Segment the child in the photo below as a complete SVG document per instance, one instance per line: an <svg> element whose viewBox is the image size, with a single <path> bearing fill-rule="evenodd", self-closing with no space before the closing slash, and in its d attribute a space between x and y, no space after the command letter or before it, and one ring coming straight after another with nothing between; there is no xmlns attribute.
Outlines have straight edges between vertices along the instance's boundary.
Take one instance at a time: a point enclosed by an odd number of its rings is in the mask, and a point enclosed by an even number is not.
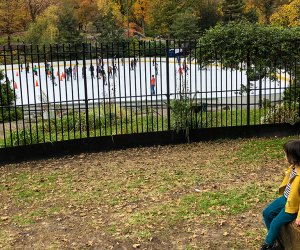
<svg viewBox="0 0 300 250"><path fill-rule="evenodd" d="M151 95L155 95L155 90L156 80L154 76L155 75L152 75L151 82Z"/></svg>
<svg viewBox="0 0 300 250"><path fill-rule="evenodd" d="M268 233L264 244L262 245L261 250L270 249L276 249L275 242L282 226L296 219L295 224L300 227L300 214L299 210L300 200L300 175L299 177L300 169L300 140L292 140L284 144L284 149L287 161L291 165L286 172L286 175L284 179L279 188L279 194L283 196L278 198L271 203L264 209L263 214L264 221L268 230Z"/></svg>

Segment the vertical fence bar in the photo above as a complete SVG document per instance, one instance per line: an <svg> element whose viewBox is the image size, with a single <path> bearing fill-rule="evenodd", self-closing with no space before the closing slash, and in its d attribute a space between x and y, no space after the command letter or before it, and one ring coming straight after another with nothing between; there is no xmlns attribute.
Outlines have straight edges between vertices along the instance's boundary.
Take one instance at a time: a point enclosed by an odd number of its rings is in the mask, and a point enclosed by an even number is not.
<svg viewBox="0 0 300 250"><path fill-rule="evenodd" d="M13 119L15 119L16 125L17 145L19 146L20 144L19 136L18 119L17 107L16 105L17 99L15 86L15 82L14 65L14 61L12 47L10 47L10 55L11 61L12 75L13 93L14 99L13 97L14 105L14 114ZM11 120L10 122L12 122Z"/></svg>
<svg viewBox="0 0 300 250"><path fill-rule="evenodd" d="M137 85L137 73L136 75L137 67L136 50L135 41L133 44L133 52L134 68L134 89L135 109L135 116L136 128L135 132L138 133L139 133L139 129L138 116L138 102Z"/></svg>
<svg viewBox="0 0 300 250"><path fill-rule="evenodd" d="M160 75L159 73L160 83L160 101L161 117L161 131L164 131L164 107L163 94L163 90L162 86L163 82L162 73L163 75L162 58L163 53L162 48L162 43L160 39L159 46L160 60L159 69Z"/></svg>
<svg viewBox="0 0 300 250"><path fill-rule="evenodd" d="M169 66L170 68L169 61L169 40L167 40L166 43L166 82L167 94L166 92L167 98L167 119L168 131L172 130L171 129L171 118L170 101L170 71Z"/></svg>
<svg viewBox="0 0 300 250"><path fill-rule="evenodd" d="M55 135L55 139L57 142L58 136L57 125L56 108L55 88L57 85L55 81L54 71L53 60L53 48L51 44L50 46L50 62L51 60L50 66L51 64L50 72L50 76L52 80L52 82L53 100L54 119ZM58 76L58 81L60 81L59 77Z"/></svg>
<svg viewBox="0 0 300 250"><path fill-rule="evenodd" d="M157 43L155 40L154 45L154 50L156 61L153 72L154 72L155 80L155 109L154 109L156 114L155 121L156 121L155 125L156 129L155 132L157 132L159 128L159 107L158 103L159 99L158 90L157 85L158 87L158 62L161 61L160 56L158 53L157 48Z"/></svg>
<svg viewBox="0 0 300 250"><path fill-rule="evenodd" d="M61 135L61 140L63 140L64 136L63 129L62 112L62 103L61 86L61 82L64 82L66 85L66 79L64 76L63 78L58 80L58 84L59 98L59 106L58 113L60 117ZM65 72L65 61L61 71L60 62L60 55L59 46L60 45L56 44L56 58L58 70L58 72L62 72L65 77L65 75L67 72Z"/></svg>
<svg viewBox="0 0 300 250"><path fill-rule="evenodd" d="M86 122L86 128L87 138L91 137L90 136L89 124L88 103L88 93L87 82L86 59L86 54L85 56L86 50L85 51L86 44L82 43L83 63L83 69L82 67L83 72L82 73L83 75L85 95L85 104Z"/></svg>
<svg viewBox="0 0 300 250"><path fill-rule="evenodd" d="M100 46L100 61L99 59L100 68L102 79L102 84L103 102L103 113L102 111L104 118L104 135L107 135L107 130L106 113L106 102L105 85L107 85L107 79L104 67L104 61L103 57L104 57L103 47L103 43L101 43ZM100 131L102 132L102 125ZM100 115L101 117L101 114ZM101 136L101 133L100 134Z"/></svg>
<svg viewBox="0 0 300 250"><path fill-rule="evenodd" d="M247 91L247 125L250 125L250 107L251 109L250 104L250 89L251 85L250 80L248 74L247 75L247 89L246 87ZM250 53L248 50L247 55L247 68L248 70L251 66L250 57Z"/></svg>
<svg viewBox="0 0 300 250"><path fill-rule="evenodd" d="M124 96L125 114L125 130L127 134L128 132L128 125L127 108L127 104L126 89L126 85L127 81L126 80L126 64L127 66L127 63L129 68L130 64L127 59L127 54L125 54L125 51L126 45L124 41L122 43L122 48L123 66L123 70L124 80L123 84L124 88ZM123 126L122 122L123 118L123 114L122 113L121 126L121 134L123 134ZM122 96L121 94L121 90L120 92L120 96Z"/></svg>
<svg viewBox="0 0 300 250"><path fill-rule="evenodd" d="M100 69L100 61L98 57L98 45L96 42L95 47L96 66L95 68L96 74L96 79L97 97L97 102L98 114L97 118L99 119L98 121L96 120L98 124L99 128L99 134L101 137L101 124L100 107L100 101L101 99L100 94L101 96L100 89L99 80L101 72ZM95 136L97 136L97 133L95 133ZM96 114L95 115L96 117Z"/></svg>
<svg viewBox="0 0 300 250"><path fill-rule="evenodd" d="M151 117L151 131L154 131L153 120L154 120L153 111L153 96L151 86L150 87L150 101ZM151 62L149 63L150 69L150 81L151 83L152 75L152 71ZM153 54L153 49L152 51L151 46L150 40L148 43L148 47L149 51L151 51ZM154 55L154 62L156 62L155 52ZM155 63L154 64L155 66ZM152 65L153 67L153 64Z"/></svg>
<svg viewBox="0 0 300 250"><path fill-rule="evenodd" d="M48 82L49 84L48 77L50 72L50 68L49 65L50 65L47 60L46 47L44 44L43 46L44 61L45 67L45 78L46 78L45 82L46 86L47 103L48 121L48 126L49 138L50 142L52 140L51 131L51 121L50 104L49 95L49 91ZM53 79L51 80L52 84L54 84ZM50 77L52 77L51 74Z"/></svg>
<svg viewBox="0 0 300 250"><path fill-rule="evenodd" d="M69 113L69 109L68 92L68 85L66 81L65 84L65 96L66 100L65 103L66 107L67 123L67 132L68 140L70 140L70 130ZM72 67L71 62L69 67L66 66L67 72L67 79L68 79L72 81ZM66 55L65 46L63 43L62 50L63 58L65 64L68 60L66 59Z"/></svg>
<svg viewBox="0 0 300 250"><path fill-rule="evenodd" d="M93 64L93 55L92 46L90 42L88 45L89 50L88 52L90 65L89 68L91 80L92 96L92 104L93 126L93 135L95 138L96 134L96 124L95 107L95 99L94 86L95 72L95 68Z"/></svg>
<svg viewBox="0 0 300 250"><path fill-rule="evenodd" d="M34 56L33 45L31 45L30 48L31 63L32 69L33 88L34 98L34 108L35 124L36 134L34 134L34 136L36 140L37 143L39 140L38 122L37 117L38 117L37 112L37 101L36 96L37 98L36 89L36 88L38 85L36 81L38 80L36 79L35 79L37 71L35 71L36 69L36 65L34 63ZM33 136L33 134L30 135Z"/></svg>
<svg viewBox="0 0 300 250"><path fill-rule="evenodd" d="M75 107L74 90L74 86L73 84L75 79L75 82L78 76L78 73L76 61L75 64L72 68L72 55L73 55L70 44L68 44L68 48L69 62L72 69L72 71L71 78L71 94L72 100L71 98L72 106L72 110L73 128L73 132L74 140L76 137L76 133L75 116ZM67 97L67 92L66 94L66 99ZM69 105L69 102L68 103ZM68 122L69 124L69 121Z"/></svg>
<svg viewBox="0 0 300 250"><path fill-rule="evenodd" d="M40 92L39 90L40 98L40 110L42 125L41 124L42 128L43 141L45 144L45 132L44 123L43 106L43 98L42 85L42 81L40 65L40 50L38 45L36 45L37 57L37 61L38 65L37 69L39 82L40 84Z"/></svg>
<svg viewBox="0 0 300 250"><path fill-rule="evenodd" d="M6 57L10 55L6 55L6 51L4 46L4 64L5 70L6 92L7 100L5 104L6 108L8 111L9 130L10 140L10 146L13 146L12 129L11 120L11 113L10 104L11 100L9 92L9 87L10 82L8 77L7 74L8 74L7 65L8 65Z"/></svg>
<svg viewBox="0 0 300 250"><path fill-rule="evenodd" d="M146 108L146 131L147 133L149 128L148 123L149 125L148 116L149 112L148 107L148 89L147 72L147 61L145 57L144 62L144 76L145 80L144 78L145 92L145 100L146 104L145 102ZM146 41L143 41L143 49L146 53L147 50L146 49ZM151 53L152 52L148 51L150 58L150 67L151 65Z"/></svg>
<svg viewBox="0 0 300 250"><path fill-rule="evenodd" d="M1 123L2 123L3 134L4 144L5 149L6 147L6 136L5 125L4 108L4 99L3 101L4 97L3 95L4 93L4 88L2 91L3 85L2 87L2 82L0 82L0 103L2 119ZM3 74L4 79L4 83L8 84L7 83L6 73L4 70L4 76ZM3 45L3 49L5 48ZM4 58L4 55L3 56Z"/></svg>
<svg viewBox="0 0 300 250"><path fill-rule="evenodd" d="M19 83L20 92L21 106L22 122L23 128L24 140L25 142L25 125L24 108L23 98L22 83L22 73L23 69L22 62L20 58L20 49L18 44L17 49L18 59L18 63L19 67L18 65L19 79L20 80ZM21 68L20 66L21 63ZM1 89L0 91L1 93Z"/></svg>
<svg viewBox="0 0 300 250"><path fill-rule="evenodd" d="M139 90L140 95L140 99L139 97L140 103L140 114L141 126L141 130L142 134L144 132L143 123L143 100L142 83L142 75L141 58L141 43L139 40L138 51L139 51L138 55L138 59L139 63L138 62L139 68L139 83L140 83L139 85L140 91ZM144 54L144 61L145 59L145 52Z"/></svg>
<svg viewBox="0 0 300 250"><path fill-rule="evenodd" d="M111 103L111 91L110 93L111 87L111 83L110 79L112 75L112 69L110 65L110 62L109 45L107 42L106 46L106 50L107 66L108 78L107 76L108 86L108 98L109 116L109 122L110 134L108 135L112 135L112 120Z"/></svg>

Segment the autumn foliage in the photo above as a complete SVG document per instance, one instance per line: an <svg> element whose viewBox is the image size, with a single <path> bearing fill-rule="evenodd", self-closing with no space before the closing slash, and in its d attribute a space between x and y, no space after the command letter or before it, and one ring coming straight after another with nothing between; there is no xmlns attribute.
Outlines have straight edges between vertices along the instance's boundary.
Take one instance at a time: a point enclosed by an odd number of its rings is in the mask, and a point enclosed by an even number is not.
<svg viewBox="0 0 300 250"><path fill-rule="evenodd" d="M1 44L22 42L37 44L41 43L67 42L74 42L73 39L91 42L121 40L129 37L148 38L178 38L185 39L187 31L195 37L200 35L207 29L221 22L236 21L245 19L252 23L269 24L280 26L294 27L300 24L300 0L172 0L67 0L0 0L0 30ZM64 22L66 15L69 23ZM75 38L75 34L79 34L79 38ZM62 36L66 38L60 40Z"/></svg>

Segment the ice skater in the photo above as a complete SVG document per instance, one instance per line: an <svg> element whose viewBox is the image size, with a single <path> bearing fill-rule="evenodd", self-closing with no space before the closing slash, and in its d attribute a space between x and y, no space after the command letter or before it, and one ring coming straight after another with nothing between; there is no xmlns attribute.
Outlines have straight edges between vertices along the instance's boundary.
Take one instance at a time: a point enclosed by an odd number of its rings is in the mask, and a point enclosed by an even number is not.
<svg viewBox="0 0 300 250"><path fill-rule="evenodd" d="M77 68L78 67L74 66L72 71L73 73L73 80L76 80L77 78Z"/></svg>
<svg viewBox="0 0 300 250"><path fill-rule="evenodd" d="M154 76L155 75L152 75L151 82L151 95L155 95L155 92L156 80Z"/></svg>
<svg viewBox="0 0 300 250"><path fill-rule="evenodd" d="M159 64L155 63L155 74L157 78L158 72L158 65Z"/></svg>
<svg viewBox="0 0 300 250"><path fill-rule="evenodd" d="M29 63L27 63L26 66L26 72L28 75L30 68Z"/></svg>
<svg viewBox="0 0 300 250"><path fill-rule="evenodd" d="M116 77L117 77L117 72L118 68L116 64L114 64L113 69L113 76Z"/></svg>
<svg viewBox="0 0 300 250"><path fill-rule="evenodd" d="M95 78L94 73L94 67L92 63L90 66L91 78L94 79Z"/></svg>

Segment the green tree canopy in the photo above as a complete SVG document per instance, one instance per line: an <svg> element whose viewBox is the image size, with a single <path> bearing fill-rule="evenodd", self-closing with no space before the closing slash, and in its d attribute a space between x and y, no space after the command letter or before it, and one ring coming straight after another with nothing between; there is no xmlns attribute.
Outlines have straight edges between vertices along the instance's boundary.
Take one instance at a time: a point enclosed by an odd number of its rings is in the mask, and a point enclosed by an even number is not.
<svg viewBox="0 0 300 250"><path fill-rule="evenodd" d="M57 27L58 19L57 12L58 14L58 7L56 6L49 6L42 15L38 16L35 22L30 24L29 29L26 36L26 41L33 44L52 44L57 42L58 41L58 37L59 31Z"/></svg>
<svg viewBox="0 0 300 250"><path fill-rule="evenodd" d="M110 7L107 13L105 13L97 12L97 14L94 22L90 24L89 29L90 33L92 34L95 41L100 42L111 42L116 41L121 39L123 35L123 30L120 28L111 8Z"/></svg>
<svg viewBox="0 0 300 250"><path fill-rule="evenodd" d="M252 66L253 65L258 68L259 66L268 67L277 66L277 67L289 65L294 62L300 59L300 55L297 50L300 40L300 28L298 27L288 29L288 28L269 26L264 26L247 22L231 22L226 25L219 24L204 33L204 34L199 40L199 46L202 48L197 51L197 57L199 61L204 64L210 63L213 57L216 60L222 60L222 64L225 66L234 66L238 68L239 63L250 61Z"/></svg>
<svg viewBox="0 0 300 250"><path fill-rule="evenodd" d="M58 42L63 43L71 43L78 44L78 43L82 42L82 37L79 31L79 24L78 20L75 15L74 10L74 3L70 2L66 0L60 6L60 10L58 13L58 22L57 27L59 31L58 38Z"/></svg>
<svg viewBox="0 0 300 250"><path fill-rule="evenodd" d="M179 39L185 39L189 40L190 39L192 40L198 38L199 36L198 18L192 8L188 8L184 13L181 13L177 14L175 19L171 27L171 30L174 38Z"/></svg>
<svg viewBox="0 0 300 250"><path fill-rule="evenodd" d="M212 62L221 62L223 67L229 67L239 69L242 64L247 64L247 75L249 81L255 81L259 80L261 86L261 79L266 75L270 78L275 80L281 74L283 70L288 73L291 80L291 84L296 84L299 80L300 72L299 67L300 55L299 51L300 39L300 27L288 28L269 26L262 26L258 24L252 24L248 22L231 22L226 25L219 24L215 27L209 30L200 38L197 51L197 62L206 65ZM249 82L244 89L240 92L246 92L250 91Z"/></svg>
<svg viewBox="0 0 300 250"><path fill-rule="evenodd" d="M245 5L244 0L224 0L223 4L222 5L223 18L224 22L227 22L240 20L243 18Z"/></svg>
<svg viewBox="0 0 300 250"><path fill-rule="evenodd" d="M196 1L194 5L195 5L195 11L198 11L197 16L199 17L198 21L199 29L201 32L207 29L215 26L221 19L221 12L219 11L219 7L217 1L215 0L202 1L204 0L200 1Z"/></svg>

